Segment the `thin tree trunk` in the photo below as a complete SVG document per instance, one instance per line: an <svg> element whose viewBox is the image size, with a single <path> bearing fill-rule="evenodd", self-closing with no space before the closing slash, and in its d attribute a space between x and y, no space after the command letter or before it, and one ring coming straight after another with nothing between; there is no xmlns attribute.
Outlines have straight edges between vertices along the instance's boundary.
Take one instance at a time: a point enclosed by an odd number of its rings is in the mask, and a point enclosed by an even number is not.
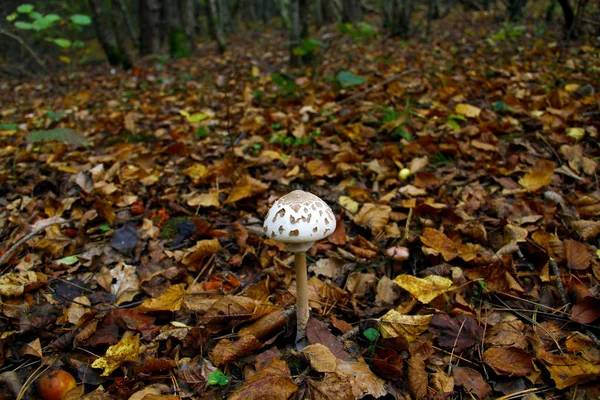
<svg viewBox="0 0 600 400"><path fill-rule="evenodd" d="M135 38L137 38L131 16L128 11L125 2L122 0L113 0L113 7L117 7L120 11L126 27L127 28L127 32L132 43L139 47L139 41Z"/></svg>
<svg viewBox="0 0 600 400"><path fill-rule="evenodd" d="M300 6L300 0L291 0L289 5L290 9L289 11L290 19L290 38L289 42L290 56L290 65L293 67L298 67L302 64L301 55L297 53L293 50L300 45L301 37L301 29Z"/></svg>
<svg viewBox="0 0 600 400"><path fill-rule="evenodd" d="M223 36L222 27L221 21L219 20L218 13L217 5L215 0L207 0L206 5L206 9L208 17L208 21L209 31L213 39L217 42L218 48L220 52L224 52L227 46Z"/></svg>
<svg viewBox="0 0 600 400"><path fill-rule="evenodd" d="M115 66L121 64L121 56L117 42L109 20L107 17L104 9L102 0L89 0L89 4L92 15L92 19L96 32L97 37L110 65Z"/></svg>
<svg viewBox="0 0 600 400"><path fill-rule="evenodd" d="M116 34L116 40L120 55L120 60L124 69L129 70L133 65L132 53L134 44L132 40L125 35L120 35ZM114 1L111 8L112 22L112 29L116 32L123 32L125 29L124 25L126 24L123 14L121 11L119 6Z"/></svg>
<svg viewBox="0 0 600 400"><path fill-rule="evenodd" d="M160 47L160 41L159 37L160 31L159 27L160 19L160 5L157 0L140 0L140 52L144 55L159 53Z"/></svg>
<svg viewBox="0 0 600 400"><path fill-rule="evenodd" d="M345 23L357 24L362 18L362 10L360 0L342 0L343 7L342 12L342 21Z"/></svg>
<svg viewBox="0 0 600 400"><path fill-rule="evenodd" d="M189 49L193 53L195 49L195 27L196 23L195 16L195 4L194 0L179 0L178 3L179 9L179 13L183 30L184 33L188 42Z"/></svg>

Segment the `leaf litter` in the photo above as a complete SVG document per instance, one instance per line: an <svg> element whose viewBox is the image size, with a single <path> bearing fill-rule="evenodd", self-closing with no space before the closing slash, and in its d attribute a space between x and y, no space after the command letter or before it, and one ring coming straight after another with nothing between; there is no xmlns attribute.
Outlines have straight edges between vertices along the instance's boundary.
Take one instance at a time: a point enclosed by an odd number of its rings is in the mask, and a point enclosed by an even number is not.
<svg viewBox="0 0 600 400"><path fill-rule="evenodd" d="M559 64L553 47L532 40L513 55L484 41L409 41L407 47L383 38L364 46L360 58L347 37L321 61L318 77L295 71L276 76L271 72L285 67L284 44L270 34L277 51L263 51L257 43L244 55L234 48L221 56L208 47L201 58L166 63L162 69L143 63L130 72L82 69L78 87L66 95L54 89L52 76L37 82L6 82L0 100L14 111L2 114L1 148L1 307L0 366L22 384L40 365L71 370L90 392L80 398L278 398L358 399L363 397L446 398L464 395L481 399L509 395L517 389L535 396L594 398L600 394L594 383L600 376L598 348L600 197L598 185L598 91L579 92L572 88L595 84L588 68L598 68L598 50L575 45ZM309 254L310 345L300 353L292 349L295 284L292 259L280 244L262 236L262 219L273 200L298 187L326 199L338 216L336 233L315 246ZM60 122L49 119L45 109L70 110ZM353 71L340 71L339 65L352 65ZM476 24L492 17L478 14ZM340 86L327 78L336 75Z"/></svg>

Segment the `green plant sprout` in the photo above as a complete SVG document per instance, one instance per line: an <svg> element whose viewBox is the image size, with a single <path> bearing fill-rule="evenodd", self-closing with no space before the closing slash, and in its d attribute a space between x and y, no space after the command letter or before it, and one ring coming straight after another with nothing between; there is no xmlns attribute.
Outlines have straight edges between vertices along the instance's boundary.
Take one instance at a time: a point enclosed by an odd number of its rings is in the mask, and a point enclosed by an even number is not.
<svg viewBox="0 0 600 400"><path fill-rule="evenodd" d="M465 117L461 115L451 114L447 118L445 123L450 126L450 127L456 131L460 131L462 129L457 121L466 121Z"/></svg>

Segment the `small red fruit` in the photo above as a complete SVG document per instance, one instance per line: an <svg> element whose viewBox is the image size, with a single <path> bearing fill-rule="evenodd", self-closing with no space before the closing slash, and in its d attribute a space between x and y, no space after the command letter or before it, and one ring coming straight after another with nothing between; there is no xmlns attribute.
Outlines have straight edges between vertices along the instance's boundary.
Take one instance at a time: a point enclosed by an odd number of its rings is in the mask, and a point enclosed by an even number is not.
<svg viewBox="0 0 600 400"><path fill-rule="evenodd" d="M39 392L43 400L61 400L66 393L76 387L76 380L71 374L63 370L55 370L41 377L38 383Z"/></svg>
<svg viewBox="0 0 600 400"><path fill-rule="evenodd" d="M137 201L133 203L131 207L131 213L134 215L140 215L144 213L144 206L143 202L139 201Z"/></svg>

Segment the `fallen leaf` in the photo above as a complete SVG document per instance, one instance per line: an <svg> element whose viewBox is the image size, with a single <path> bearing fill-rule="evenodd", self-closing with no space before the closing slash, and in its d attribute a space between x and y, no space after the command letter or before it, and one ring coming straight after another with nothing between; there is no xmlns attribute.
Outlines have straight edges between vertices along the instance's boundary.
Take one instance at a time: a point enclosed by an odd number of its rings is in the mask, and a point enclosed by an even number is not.
<svg viewBox="0 0 600 400"><path fill-rule="evenodd" d="M569 268L575 270L583 270L588 268L592 259L592 257L586 246L582 243L571 239L566 239L563 241L565 248L565 257Z"/></svg>
<svg viewBox="0 0 600 400"><path fill-rule="evenodd" d="M423 358L414 356L408 360L408 384L410 392L413 397L417 399L422 399L426 397L427 393L428 380L427 373L425 370L425 363Z"/></svg>
<svg viewBox="0 0 600 400"><path fill-rule="evenodd" d="M460 103L462 104L457 104L455 108L455 113L459 115L462 115L469 118L478 118L481 112L481 109L475 106L468 104Z"/></svg>
<svg viewBox="0 0 600 400"><path fill-rule="evenodd" d="M491 388L485 381L479 372L468 367L455 367L453 369L453 375L456 385L464 387L469 392L478 398L483 399L491 392Z"/></svg>
<svg viewBox="0 0 600 400"><path fill-rule="evenodd" d="M453 289L451 280L435 275L430 275L423 278L419 278L411 275L403 274L396 277L394 280L400 287L409 292L422 303L427 304L429 303L438 296Z"/></svg>
<svg viewBox="0 0 600 400"><path fill-rule="evenodd" d="M25 293L43 286L47 283L47 277L43 274L39 272L29 271L25 271L21 272L11 272L3 274L0 278L0 295L10 297L20 296Z"/></svg>
<svg viewBox="0 0 600 400"><path fill-rule="evenodd" d="M171 286L157 298L147 299L137 308L142 312L163 311L169 311L174 312L180 310L183 303L185 292L185 288L186 284L179 284Z"/></svg>
<svg viewBox="0 0 600 400"><path fill-rule="evenodd" d="M433 316L434 315L403 315L394 310L390 310L378 320L379 330L384 338L394 338L401 337L409 343L415 341L424 332L428 329L429 323Z"/></svg>
<svg viewBox="0 0 600 400"><path fill-rule="evenodd" d="M236 183L236 185L229 194L227 198L224 202L224 204L228 204L233 203L246 198L262 193L268 189L269 185L264 183L259 180L252 177L248 175L246 175L240 179Z"/></svg>
<svg viewBox="0 0 600 400"><path fill-rule="evenodd" d="M312 368L319 372L332 372L336 370L337 364L337 359L329 349L325 346L321 344L314 344L306 347L301 351L308 359Z"/></svg>
<svg viewBox="0 0 600 400"><path fill-rule="evenodd" d="M355 215L353 219L356 224L370 228L375 235L382 231L389 220L391 211L391 206L369 203L365 203L362 207L359 212Z"/></svg>
<svg viewBox="0 0 600 400"><path fill-rule="evenodd" d="M108 376L118 368L125 362L136 362L140 359L138 357L140 344L140 340L138 335L128 331L118 343L108 348L104 356L97 359L92 363L92 367L103 369L102 376Z"/></svg>
<svg viewBox="0 0 600 400"><path fill-rule="evenodd" d="M246 382L235 392L229 398L229 400L288 400L298 389L296 385L291 378L289 369L286 363L280 359L275 361L246 380Z"/></svg>
<svg viewBox="0 0 600 400"><path fill-rule="evenodd" d="M486 350L483 355L483 361L493 369L498 375L519 376L526 376L533 372L534 368L531 354L525 350L514 347L493 347Z"/></svg>
<svg viewBox="0 0 600 400"><path fill-rule="evenodd" d="M555 163L551 161L540 159L530 169L519 181L519 184L525 188L529 192L534 192L551 183L553 174L556 167Z"/></svg>
<svg viewBox="0 0 600 400"><path fill-rule="evenodd" d="M482 332L475 319L471 316L462 314L454 318L441 314L435 314L431 320L429 326L429 330L438 336L438 341L441 347L454 350L455 352L460 353L468 348L478 344L481 340Z"/></svg>
<svg viewBox="0 0 600 400"><path fill-rule="evenodd" d="M423 236L421 236L421 240L424 245L432 248L441 254L445 261L450 261L457 257L459 253L459 249L458 245L449 238L443 233L431 228L425 228L423 231Z"/></svg>

